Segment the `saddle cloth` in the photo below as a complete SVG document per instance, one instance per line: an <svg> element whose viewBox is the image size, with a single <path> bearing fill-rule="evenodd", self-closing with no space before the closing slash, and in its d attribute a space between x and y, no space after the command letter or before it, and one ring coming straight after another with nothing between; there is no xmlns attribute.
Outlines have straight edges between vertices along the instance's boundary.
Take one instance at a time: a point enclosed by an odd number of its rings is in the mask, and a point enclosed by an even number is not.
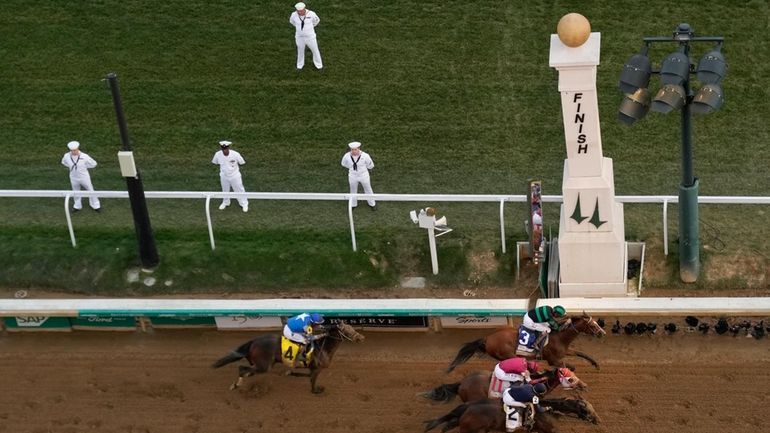
<svg viewBox="0 0 770 433"><path fill-rule="evenodd" d="M538 331L535 331L520 325L518 335L518 343L516 351L516 354L520 356L531 357L536 353L535 342L539 334ZM543 347L548 343L548 335L543 343Z"/></svg>
<svg viewBox="0 0 770 433"><path fill-rule="evenodd" d="M281 358L284 365L291 367L308 367L308 366L312 360L313 352L307 353L305 355L306 360L303 362L297 362L295 365L295 359L300 349L300 344L290 340L284 336L281 337Z"/></svg>

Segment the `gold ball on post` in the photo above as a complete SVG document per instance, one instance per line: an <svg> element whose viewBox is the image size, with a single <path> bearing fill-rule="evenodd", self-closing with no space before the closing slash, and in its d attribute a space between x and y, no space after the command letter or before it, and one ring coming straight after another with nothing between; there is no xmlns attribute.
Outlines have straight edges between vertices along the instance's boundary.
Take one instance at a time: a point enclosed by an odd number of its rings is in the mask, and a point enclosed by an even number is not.
<svg viewBox="0 0 770 433"><path fill-rule="evenodd" d="M587 41L591 32L590 22L582 15L578 13L570 13L563 16L559 21L557 27L557 33L560 40L566 45L570 47L579 47Z"/></svg>

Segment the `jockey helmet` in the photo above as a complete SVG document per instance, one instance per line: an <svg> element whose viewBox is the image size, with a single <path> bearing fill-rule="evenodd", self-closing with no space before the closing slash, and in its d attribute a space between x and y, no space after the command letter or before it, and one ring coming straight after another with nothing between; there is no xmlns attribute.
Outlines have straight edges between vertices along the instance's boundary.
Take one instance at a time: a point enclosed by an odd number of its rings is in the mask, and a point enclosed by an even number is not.
<svg viewBox="0 0 770 433"><path fill-rule="evenodd" d="M320 324L324 322L324 318L323 315L316 313L314 313L310 315L310 319L313 323Z"/></svg>
<svg viewBox="0 0 770 433"><path fill-rule="evenodd" d="M534 384L533 388L536 394L540 395L544 395L546 393L547 389L547 388L543 383L539 383L535 385Z"/></svg>
<svg viewBox="0 0 770 433"><path fill-rule="evenodd" d="M565 316L566 312L565 308L562 306L558 305L553 308L553 312L554 316L559 317L561 317Z"/></svg>
<svg viewBox="0 0 770 433"><path fill-rule="evenodd" d="M534 372L538 371L539 366L537 361L527 361L527 368L530 372Z"/></svg>

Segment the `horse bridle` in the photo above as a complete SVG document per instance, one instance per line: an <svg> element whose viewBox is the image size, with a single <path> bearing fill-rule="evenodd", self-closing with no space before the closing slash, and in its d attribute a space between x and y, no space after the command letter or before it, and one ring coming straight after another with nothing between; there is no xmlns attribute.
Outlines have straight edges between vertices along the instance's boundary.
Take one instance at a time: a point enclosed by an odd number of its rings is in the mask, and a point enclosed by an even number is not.
<svg viewBox="0 0 770 433"><path fill-rule="evenodd" d="M327 328L327 337L337 340L343 341L345 340L349 341L353 341L353 337L349 336L341 330L340 324L332 324L328 330ZM338 331L334 334L330 333L333 330Z"/></svg>

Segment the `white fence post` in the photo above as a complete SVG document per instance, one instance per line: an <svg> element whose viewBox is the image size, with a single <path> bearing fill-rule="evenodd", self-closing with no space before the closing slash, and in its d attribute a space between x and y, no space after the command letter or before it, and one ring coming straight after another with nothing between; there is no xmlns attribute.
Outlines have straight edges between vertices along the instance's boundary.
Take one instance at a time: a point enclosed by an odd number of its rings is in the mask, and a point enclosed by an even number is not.
<svg viewBox="0 0 770 433"><path fill-rule="evenodd" d="M208 231L210 240L211 248L213 250L215 250L215 242L213 233L213 229L211 220L210 207L210 202L211 196L207 194L205 202L205 207L207 222Z"/></svg>
<svg viewBox="0 0 770 433"><path fill-rule="evenodd" d="M664 255L668 256L668 231L667 210L668 200L664 198L663 203L663 235L664 251Z"/></svg>
<svg viewBox="0 0 770 433"><path fill-rule="evenodd" d="M502 253L505 254L506 252L505 227L504 229L504 208L505 200L501 198L499 205L499 213L500 223L501 239Z"/></svg>
<svg viewBox="0 0 770 433"><path fill-rule="evenodd" d="M353 252L357 251L356 238L354 225L353 214L353 201L354 197L350 196L348 200L348 213L350 226L352 246Z"/></svg>
<svg viewBox="0 0 770 433"><path fill-rule="evenodd" d="M67 193L65 196L64 206L65 210L65 214L71 241L73 248L77 246L76 244L76 240L72 223L69 205L71 194Z"/></svg>

